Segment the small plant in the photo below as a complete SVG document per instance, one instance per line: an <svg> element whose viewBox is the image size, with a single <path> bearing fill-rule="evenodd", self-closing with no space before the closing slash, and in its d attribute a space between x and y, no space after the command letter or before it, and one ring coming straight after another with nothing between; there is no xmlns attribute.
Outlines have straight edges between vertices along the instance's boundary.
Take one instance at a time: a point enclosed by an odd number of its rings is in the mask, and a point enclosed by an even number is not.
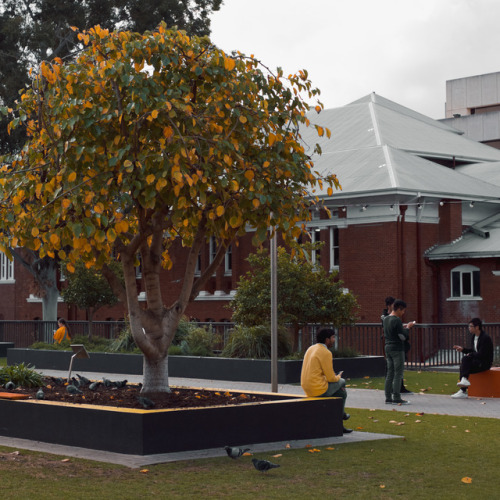
<svg viewBox="0 0 500 500"><path fill-rule="evenodd" d="M16 386L29 387L39 387L43 386L43 376L39 373L34 371L34 367L20 363L21 364L6 366L0 368L0 384L4 385L9 381L13 382Z"/></svg>
<svg viewBox="0 0 500 500"><path fill-rule="evenodd" d="M214 348L220 341L220 336L214 333L210 330L206 328L196 326L195 324L190 324L193 325L189 328L184 340L181 341L180 345L183 355L202 356L214 356Z"/></svg>
<svg viewBox="0 0 500 500"><path fill-rule="evenodd" d="M267 325L261 325L249 327L238 325L231 334L228 342L222 352L222 356L227 357L241 358L268 359L271 357L271 340L270 327ZM284 327L278 327L278 357L282 358L291 354L291 345L288 330Z"/></svg>

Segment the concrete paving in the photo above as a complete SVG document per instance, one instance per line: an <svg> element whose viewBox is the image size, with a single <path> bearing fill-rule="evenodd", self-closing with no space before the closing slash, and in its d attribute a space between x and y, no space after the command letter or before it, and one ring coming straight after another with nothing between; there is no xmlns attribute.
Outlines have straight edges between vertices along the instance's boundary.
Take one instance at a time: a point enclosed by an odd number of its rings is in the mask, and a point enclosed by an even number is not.
<svg viewBox="0 0 500 500"><path fill-rule="evenodd" d="M347 408L375 409L409 413L420 413L491 418L500 418L500 398L472 398L456 400L447 395L423 394L415 394L404 397L412 403L404 406L386 405L383 390L348 388ZM43 452L116 464L134 468L160 463L184 460L225 456L223 448L153 455L130 455L58 445L0 436L0 445L9 447ZM383 439L402 438L398 436L353 431L355 432L343 436L313 440L266 443L242 443L241 446L252 448L252 452L267 452L283 450L287 445L291 448L302 448L307 444L314 446L333 446L345 443ZM172 377L168 380L171 386L175 386L245 391L271 392L271 384L179 378ZM142 375L105 374L107 379L114 380L126 379L131 383L142 383ZM278 393L304 395L300 385L279 384ZM41 370L47 376L67 377L67 372L48 370ZM102 379L103 373L80 372L87 377L96 380Z"/></svg>

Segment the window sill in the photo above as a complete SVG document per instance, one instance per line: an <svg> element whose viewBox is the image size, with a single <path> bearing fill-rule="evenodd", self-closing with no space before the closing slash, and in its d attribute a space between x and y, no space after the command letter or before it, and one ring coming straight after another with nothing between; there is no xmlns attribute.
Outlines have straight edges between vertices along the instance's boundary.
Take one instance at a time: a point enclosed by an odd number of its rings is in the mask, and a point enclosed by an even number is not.
<svg viewBox="0 0 500 500"><path fill-rule="evenodd" d="M445 300L449 301L480 301L484 300L481 298L483 297L477 296L473 297L450 297Z"/></svg>

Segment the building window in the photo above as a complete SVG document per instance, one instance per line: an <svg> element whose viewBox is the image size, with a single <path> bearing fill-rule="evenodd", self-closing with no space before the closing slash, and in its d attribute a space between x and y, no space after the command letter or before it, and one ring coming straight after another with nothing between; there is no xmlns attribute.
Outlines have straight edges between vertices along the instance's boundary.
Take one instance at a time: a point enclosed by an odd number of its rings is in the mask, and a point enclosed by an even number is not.
<svg viewBox="0 0 500 500"><path fill-rule="evenodd" d="M313 249L311 255L311 263L314 265L320 265L321 261L320 263L321 252L320 248L316 248L318 249ZM311 243L315 244L316 243L320 243L321 241L321 232L319 228L314 228L312 229L311 230Z"/></svg>
<svg viewBox="0 0 500 500"><path fill-rule="evenodd" d="M201 251L198 255L196 263L195 274L196 276L200 276L201 274Z"/></svg>
<svg viewBox="0 0 500 500"><path fill-rule="evenodd" d="M213 262L216 256L217 252L217 245L216 238L213 236L210 237L209 246L209 263Z"/></svg>
<svg viewBox="0 0 500 500"><path fill-rule="evenodd" d="M475 298L480 297L480 272L479 268L469 265L462 265L451 270L451 298Z"/></svg>
<svg viewBox="0 0 500 500"><path fill-rule="evenodd" d="M338 227L331 227L330 230L330 270L339 270L339 232Z"/></svg>
<svg viewBox="0 0 500 500"><path fill-rule="evenodd" d="M226 251L225 256L225 274L230 275L232 272L232 248L230 244Z"/></svg>
<svg viewBox="0 0 500 500"><path fill-rule="evenodd" d="M8 259L6 255L2 252L0 252L0 282L6 282L10 283L14 282L14 261Z"/></svg>

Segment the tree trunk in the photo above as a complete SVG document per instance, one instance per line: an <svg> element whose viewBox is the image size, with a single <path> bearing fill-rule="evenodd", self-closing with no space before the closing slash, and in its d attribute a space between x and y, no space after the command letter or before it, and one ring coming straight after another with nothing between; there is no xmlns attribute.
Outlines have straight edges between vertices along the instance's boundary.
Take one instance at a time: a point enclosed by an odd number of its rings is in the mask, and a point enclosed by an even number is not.
<svg viewBox="0 0 500 500"><path fill-rule="evenodd" d="M88 326L88 340L90 341L92 340L93 332L93 318L94 312L93 308L89 308L88 310L87 308Z"/></svg>
<svg viewBox="0 0 500 500"><path fill-rule="evenodd" d="M171 392L169 387L168 378L168 355L160 359L156 360L149 359L144 354L143 363L143 386L140 393Z"/></svg>
<svg viewBox="0 0 500 500"><path fill-rule="evenodd" d="M45 292L42 298L42 312L44 321L57 321L57 312L59 292L56 286L47 286L44 291Z"/></svg>

